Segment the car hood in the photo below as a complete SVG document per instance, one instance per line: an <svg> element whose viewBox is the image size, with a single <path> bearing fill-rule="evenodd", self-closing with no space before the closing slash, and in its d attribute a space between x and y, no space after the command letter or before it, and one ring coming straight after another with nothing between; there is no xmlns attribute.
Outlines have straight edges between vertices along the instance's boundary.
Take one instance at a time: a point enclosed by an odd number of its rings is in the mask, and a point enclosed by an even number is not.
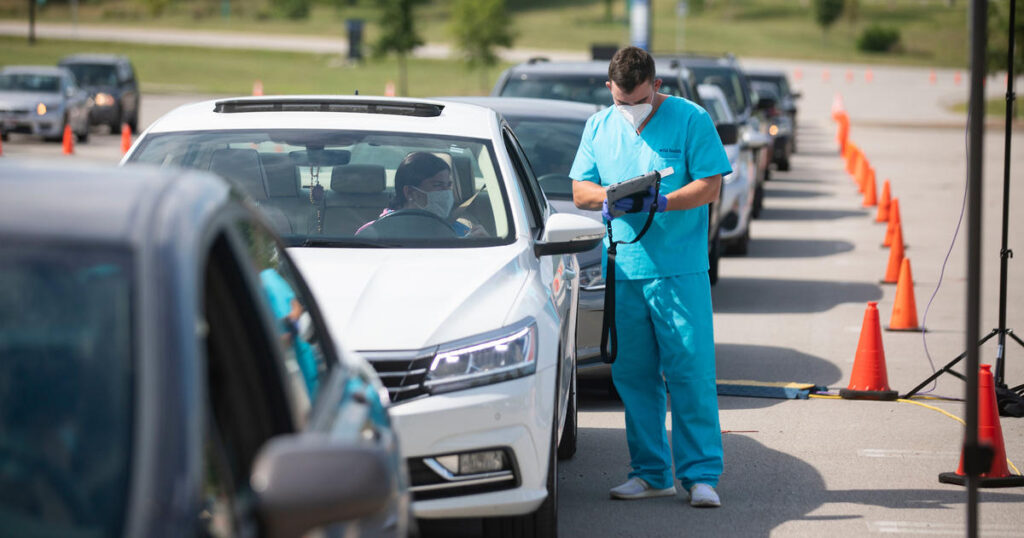
<svg viewBox="0 0 1024 538"><path fill-rule="evenodd" d="M33 110L38 103L42 102L48 105L53 104L57 104L61 102L61 95L57 93L14 92L4 92L0 91L0 106L7 108L27 108Z"/></svg>
<svg viewBox="0 0 1024 538"><path fill-rule="evenodd" d="M348 348L360 351L396 350L415 350L494 330L519 320L507 319L528 277L523 249L513 245L506 247L463 249L357 249L296 247L289 250L314 295L332 334Z"/></svg>

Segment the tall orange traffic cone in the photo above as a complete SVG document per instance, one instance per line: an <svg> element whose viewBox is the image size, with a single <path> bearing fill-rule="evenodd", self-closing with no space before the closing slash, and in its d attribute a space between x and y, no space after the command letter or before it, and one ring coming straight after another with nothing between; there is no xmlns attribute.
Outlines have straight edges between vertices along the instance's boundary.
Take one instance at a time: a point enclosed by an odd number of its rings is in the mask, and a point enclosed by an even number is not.
<svg viewBox="0 0 1024 538"><path fill-rule="evenodd" d="M859 153L859 149L853 142L848 142L847 158L846 165L846 170L851 176L854 174L857 155Z"/></svg>
<svg viewBox="0 0 1024 538"><path fill-rule="evenodd" d="M854 180L860 193L864 192L865 175L866 171L870 166L869 162L862 152L855 166Z"/></svg>
<svg viewBox="0 0 1024 538"><path fill-rule="evenodd" d="M892 245L890 248L890 254L886 271L885 276L880 282L884 284L897 284L899 277L900 267L904 258L904 250L902 237L901 226L897 225L892 236Z"/></svg>
<svg viewBox="0 0 1024 538"><path fill-rule="evenodd" d="M827 83L828 83L830 79L830 74L828 69L822 71L821 76L822 82Z"/></svg>
<svg viewBox="0 0 1024 538"><path fill-rule="evenodd" d="M838 119L839 113L845 111L845 107L842 95L839 92L834 95L833 101L831 107L831 115L834 121L839 121Z"/></svg>
<svg viewBox="0 0 1024 538"><path fill-rule="evenodd" d="M852 70L847 70L846 73L846 78L847 82L852 83L854 80L854 74Z"/></svg>
<svg viewBox="0 0 1024 538"><path fill-rule="evenodd" d="M867 69L865 73L865 80L867 83L871 83L873 79L873 74L871 69Z"/></svg>
<svg viewBox="0 0 1024 538"><path fill-rule="evenodd" d="M64 155L71 155L74 153L74 149L73 134L69 124L64 127L62 142L62 151Z"/></svg>
<svg viewBox="0 0 1024 538"><path fill-rule="evenodd" d="M263 86L261 80L258 79L253 82L252 95L255 96L264 96L263 90Z"/></svg>
<svg viewBox="0 0 1024 538"><path fill-rule="evenodd" d="M954 75L954 84L959 85L961 81L962 77L961 73L958 70Z"/></svg>
<svg viewBox="0 0 1024 538"><path fill-rule="evenodd" d="M121 150L123 155L127 153L131 147L132 141L132 134L130 126L126 123L123 123L121 129Z"/></svg>
<svg viewBox="0 0 1024 538"><path fill-rule="evenodd" d="M803 74L801 69L798 68L794 70L794 76L795 80L799 81L803 79Z"/></svg>
<svg viewBox="0 0 1024 538"><path fill-rule="evenodd" d="M872 207L877 205L877 196L875 170L872 168L867 171L865 176L864 189L864 197L862 201L862 207Z"/></svg>
<svg viewBox="0 0 1024 538"><path fill-rule="evenodd" d="M917 324L918 322L910 262L909 257L904 257L901 263L897 286L890 323L885 329L889 331L899 331L922 332L926 330Z"/></svg>
<svg viewBox="0 0 1024 538"><path fill-rule="evenodd" d="M929 78L929 82L931 85L935 85L937 80L937 76L935 71L934 69L930 71Z"/></svg>
<svg viewBox="0 0 1024 538"><path fill-rule="evenodd" d="M881 198L878 203L878 210L876 214L875 222L879 223L888 222L891 202L890 185L889 179L885 179L883 183Z"/></svg>
<svg viewBox="0 0 1024 538"><path fill-rule="evenodd" d="M889 222L884 240L882 246L889 249L893 243L893 237L897 228L901 228L901 221L898 198L892 198L889 211Z"/></svg>
<svg viewBox="0 0 1024 538"><path fill-rule="evenodd" d="M840 390L840 396L845 399L892 400L897 399L897 392L888 386L885 356L882 341L877 302L868 302L864 317L850 382L847 388Z"/></svg>
<svg viewBox="0 0 1024 538"><path fill-rule="evenodd" d="M384 95L390 97L394 97L396 94L395 85L392 81L388 81L385 85Z"/></svg>
<svg viewBox="0 0 1024 538"><path fill-rule="evenodd" d="M993 377L990 364L980 364L978 387L978 444L991 446L993 457L988 471L982 473L978 482L979 487L1011 487L1024 486L1024 476L1010 474L1007 463L1006 453L998 413ZM957 472L940 473L939 482L960 485L966 485L966 476L964 468L964 457L962 452Z"/></svg>

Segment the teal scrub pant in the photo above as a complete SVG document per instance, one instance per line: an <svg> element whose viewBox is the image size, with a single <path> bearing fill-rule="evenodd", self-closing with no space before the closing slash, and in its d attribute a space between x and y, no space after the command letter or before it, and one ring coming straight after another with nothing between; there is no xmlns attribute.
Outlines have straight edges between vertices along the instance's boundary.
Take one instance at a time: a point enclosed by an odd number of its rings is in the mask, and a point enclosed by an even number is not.
<svg viewBox="0 0 1024 538"><path fill-rule="evenodd" d="M674 486L672 467L673 456L675 463L674 473L687 491L695 482L716 486L724 465L716 385L711 296L708 274L703 272L662 278L616 281L616 322L618 338L618 356L612 367L613 382L624 404L627 436L632 471L629 476L642 478L655 488L664 489ZM666 429L666 382L670 396L672 421L672 449L670 453Z"/></svg>

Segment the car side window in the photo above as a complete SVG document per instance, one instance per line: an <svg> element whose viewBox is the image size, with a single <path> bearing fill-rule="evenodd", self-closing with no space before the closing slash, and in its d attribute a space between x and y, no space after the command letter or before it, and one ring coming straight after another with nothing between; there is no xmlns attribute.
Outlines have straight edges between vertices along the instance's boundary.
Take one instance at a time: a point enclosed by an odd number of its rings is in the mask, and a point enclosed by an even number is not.
<svg viewBox="0 0 1024 538"><path fill-rule="evenodd" d="M248 259L259 279L259 286L270 309L278 339L282 349L281 366L287 378L292 406L305 418L331 366L325 346L329 345L323 330L316 320L313 301L306 288L300 284L298 273L274 235L259 221L252 219L241 219L235 225L240 237L246 244Z"/></svg>
<svg viewBox="0 0 1024 538"><path fill-rule="evenodd" d="M547 207L547 203L527 158L517 140L507 127L503 130L504 141L510 157L516 170L516 174L527 205L527 211L530 222L532 232L542 228Z"/></svg>

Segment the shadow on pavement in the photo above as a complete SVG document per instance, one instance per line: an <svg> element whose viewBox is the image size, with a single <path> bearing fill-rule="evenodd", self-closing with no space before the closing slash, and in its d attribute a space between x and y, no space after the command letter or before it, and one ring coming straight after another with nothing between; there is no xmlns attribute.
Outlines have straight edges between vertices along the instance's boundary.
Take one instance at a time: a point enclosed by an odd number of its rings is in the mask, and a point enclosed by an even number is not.
<svg viewBox="0 0 1024 538"><path fill-rule="evenodd" d="M721 277L719 284L712 288L713 309L715 313L745 313L752 314L775 313L801 313L824 312L842 303L861 303L880 300L883 295L881 287L875 284L856 282Z"/></svg>
<svg viewBox="0 0 1024 538"><path fill-rule="evenodd" d="M842 240L798 239L756 238L750 243L748 252L746 256L752 258L788 258L823 257L851 251L855 248L854 244L848 241Z"/></svg>
<svg viewBox="0 0 1024 538"><path fill-rule="evenodd" d="M759 218L765 220L797 220L801 221L814 220L835 220L844 218L861 217L868 215L869 211L863 210L814 209L786 208L778 208L764 207Z"/></svg>
<svg viewBox="0 0 1024 538"><path fill-rule="evenodd" d="M573 460L560 464L559 473L560 500L559 529L562 536L624 536L634 537L725 536L768 536L773 528L789 520L799 519L821 506L821 494L791 495L792 490L821 493L825 488L823 478L813 467L798 459L766 447L746 434L724 434L723 439L727 467L718 488L724 507L712 510L691 508L680 496L631 501L613 501L608 498L608 489L624 481L628 473L628 457L624 429L580 428L579 450ZM600 451L587 449L599 446L613 449Z"/></svg>
<svg viewBox="0 0 1024 538"><path fill-rule="evenodd" d="M844 374L836 365L822 358L804 353L791 348L772 346L718 343L716 347L716 377L720 380L749 380L765 382L789 382L812 383L816 385L832 386L840 382ZM719 401L720 409L745 409L766 407L787 401L779 398L763 398L720 396ZM770 369L764 366L771 364Z"/></svg>

